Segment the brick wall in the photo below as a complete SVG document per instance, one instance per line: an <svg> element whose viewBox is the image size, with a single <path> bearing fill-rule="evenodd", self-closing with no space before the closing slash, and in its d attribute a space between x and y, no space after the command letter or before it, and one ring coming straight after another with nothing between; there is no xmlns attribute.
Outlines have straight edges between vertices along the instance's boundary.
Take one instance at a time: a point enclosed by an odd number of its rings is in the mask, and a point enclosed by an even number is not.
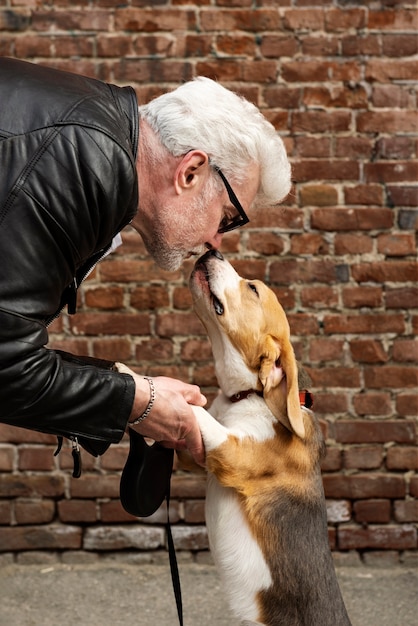
<svg viewBox="0 0 418 626"><path fill-rule="evenodd" d="M337 558L395 561L412 559L417 546L418 490L416 434L417 406L417 278L415 231L418 220L416 142L417 15L413 2L386 0L373 2L313 0L202 0L192 4L177 0L152 2L129 0L123 4L106 0L41 2L34 0L0 0L0 54L19 57L123 84L133 84L141 102L199 74L215 77L259 105L285 140L293 166L295 185L287 201L276 211L260 210L257 223L225 237L223 248L243 275L265 279L275 290L288 313L298 356L311 372L317 412L322 421L329 449L323 468L329 516L330 541ZM55 440L51 437L0 425L0 548L4 559L91 558L124 551L138 558L159 558L165 547L164 510L140 524L123 511L118 500L119 476L127 454L127 441L113 447L99 460L83 454L84 472L79 480L72 479L70 449L53 458ZM198 383L211 398L216 389L209 347L200 324L191 311L187 286L190 264L172 275L158 270L148 258L137 236L127 228L124 247L98 267L80 293L80 313L74 318L63 316L54 324L51 345L80 353L125 361L145 373L170 375ZM178 546L187 558L194 552L202 559L207 546L203 512L204 478L176 473L173 479L172 521Z"/></svg>

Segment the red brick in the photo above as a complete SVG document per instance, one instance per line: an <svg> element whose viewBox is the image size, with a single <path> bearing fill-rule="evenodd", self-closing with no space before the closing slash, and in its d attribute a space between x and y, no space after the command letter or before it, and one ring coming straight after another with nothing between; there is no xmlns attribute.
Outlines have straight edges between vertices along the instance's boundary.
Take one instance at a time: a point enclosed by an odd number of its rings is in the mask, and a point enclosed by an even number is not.
<svg viewBox="0 0 418 626"><path fill-rule="evenodd" d="M70 492L72 498L90 499L97 498L114 498L119 497L119 490L120 476L114 475L89 475L84 472L79 479L71 479L70 484Z"/></svg>
<svg viewBox="0 0 418 626"><path fill-rule="evenodd" d="M407 136L400 135L398 136L393 136L383 137L378 140L375 147L376 157L379 159L395 159L404 160L412 158L415 154L416 144L412 138ZM404 184L401 187L388 185L386 190L392 195L392 191L403 191L405 188ZM417 186L409 186L405 187L410 191L414 191L415 201L417 196ZM397 199L396 204L404 204ZM412 204L416 205L416 202Z"/></svg>
<svg viewBox="0 0 418 626"><path fill-rule="evenodd" d="M25 497L29 498L40 497L58 497L64 495L64 478L60 476L50 475L14 475L7 474L5 475L0 475L0 492L2 496L7 498L14 497Z"/></svg>
<svg viewBox="0 0 418 626"><path fill-rule="evenodd" d="M113 499L106 502L100 502L100 518L101 522L106 523L122 523L137 522L138 518L129 514L122 506L119 499Z"/></svg>
<svg viewBox="0 0 418 626"><path fill-rule="evenodd" d="M192 308L192 300L190 290L186 287L175 287L173 291L173 308L182 310L186 310Z"/></svg>
<svg viewBox="0 0 418 626"><path fill-rule="evenodd" d="M40 500L28 500L18 499L15 503L15 515L16 523L20 525L48 524L53 521L55 513L55 503L51 500L42 499Z"/></svg>
<svg viewBox="0 0 418 626"><path fill-rule="evenodd" d="M9 525L11 524L12 516L12 512L11 501L0 501L0 525Z"/></svg>
<svg viewBox="0 0 418 626"><path fill-rule="evenodd" d="M89 289L84 291L85 295L85 302L88 307L108 310L115 309L119 309L123 307L124 293L122 288L118 287L112 287L108 286L106 287L100 287Z"/></svg>
<svg viewBox="0 0 418 626"><path fill-rule="evenodd" d="M410 500L406 501L395 501L394 506L395 520L401 523L414 522L418 522L418 500Z"/></svg>
<svg viewBox="0 0 418 626"><path fill-rule="evenodd" d="M178 498L185 498L189 499L204 498L206 490L206 475L189 475L185 476L177 475L173 475L171 483L171 495L173 499Z"/></svg>
<svg viewBox="0 0 418 626"><path fill-rule="evenodd" d="M127 339L119 338L115 339L111 338L105 338L103 339L93 340L92 347L93 345L93 356L105 360L122 362L129 361L131 357L131 342Z"/></svg>
<svg viewBox="0 0 418 626"><path fill-rule="evenodd" d="M365 474L345 475L324 475L323 479L326 498L342 498L359 499L382 498L403 498L406 493L406 487L404 477L380 473L363 473Z"/></svg>
<svg viewBox="0 0 418 626"><path fill-rule="evenodd" d="M317 56L322 57L335 56L339 54L339 43L338 38L329 35L325 37L312 35L308 34L304 34L298 37L300 40L303 54L313 57Z"/></svg>
<svg viewBox="0 0 418 626"><path fill-rule="evenodd" d="M381 306L383 301L383 291L381 287L359 286L361 287L347 287L342 290L342 297L343 303L345 307L358 309L362 307L368 307L373 308Z"/></svg>
<svg viewBox="0 0 418 626"><path fill-rule="evenodd" d="M324 30L324 17L325 15L323 9L318 8L304 9L297 8L299 9L289 9L284 12L284 26L290 30L299 31Z"/></svg>
<svg viewBox="0 0 418 626"><path fill-rule="evenodd" d="M395 10L382 7L382 9L374 11L370 11L368 15L368 29L382 29L386 32L395 31L405 31L416 30L418 26L418 21L416 11L412 8L405 8L401 6Z"/></svg>
<svg viewBox="0 0 418 626"><path fill-rule="evenodd" d="M315 387L324 387L330 389L334 387L351 388L355 388L360 386L360 376L358 368L341 367L335 366L330 368L313 369L309 372Z"/></svg>
<svg viewBox="0 0 418 626"><path fill-rule="evenodd" d="M334 186L317 184L317 185L308 184L301 186L299 194L301 206L305 206L309 205L316 206L332 206L338 203L338 191Z"/></svg>
<svg viewBox="0 0 418 626"><path fill-rule="evenodd" d="M418 287L405 287L393 288L387 287L385 290L385 300L387 309L410 309L412 302L414 307L418 301Z"/></svg>
<svg viewBox="0 0 418 626"><path fill-rule="evenodd" d="M381 49L379 36L375 34L366 33L361 34L357 33L354 35L343 35L341 39L341 47L344 56L358 56L359 54L366 55L379 55Z"/></svg>
<svg viewBox="0 0 418 626"><path fill-rule="evenodd" d="M364 208L320 208L312 210L311 223L312 228L327 231L356 230L387 229L391 228L393 224L393 215L390 209L386 209L381 207L375 208Z"/></svg>
<svg viewBox="0 0 418 626"><path fill-rule="evenodd" d="M345 420L343 421L338 421L335 425L336 441L343 443L385 443L389 442L406 443L415 443L416 439L416 427L413 421L402 420L390 421L371 421Z"/></svg>
<svg viewBox="0 0 418 626"><path fill-rule="evenodd" d="M54 449L50 448L38 447L31 446L29 447L19 447L19 470L49 471L54 468Z"/></svg>
<svg viewBox="0 0 418 626"><path fill-rule="evenodd" d="M348 269L346 265L342 264L335 264L335 262L327 259L299 259L285 258L271 263L270 270L270 279L273 283L280 284L291 284L299 282L307 283L320 282L329 284L334 283L345 282L348 278Z"/></svg>
<svg viewBox="0 0 418 626"><path fill-rule="evenodd" d="M110 21L111 17L109 11L92 9L85 11L72 9L67 11L63 10L55 11L56 10L46 11L39 10L33 13L32 20L32 26L35 30L42 31L47 31L53 28L58 30L71 31L76 30L89 31L105 31L109 29Z"/></svg>
<svg viewBox="0 0 418 626"><path fill-rule="evenodd" d="M314 394L315 402L315 412L318 414L330 414L334 416L336 414L346 414L348 407L348 403L347 396L342 393L326 393L322 392Z"/></svg>
<svg viewBox="0 0 418 626"><path fill-rule="evenodd" d="M149 335L151 330L149 316L145 314L119 313L79 313L70 320L70 324L72 332L77 335L99 335L102 333L106 335L124 335L128 334L135 335Z"/></svg>
<svg viewBox="0 0 418 626"><path fill-rule="evenodd" d="M416 63L414 60L404 59L400 64L398 59L391 60L385 59L371 59L366 63L365 72L366 79L371 82L375 81L384 83L392 80L399 81L413 80L416 73ZM404 124L405 119L399 111L396 113L400 115L400 124L399 131L415 128L415 123L412 115L408 116L411 126ZM383 114L381 119L389 122L388 132L392 132L394 119L393 113ZM362 132L372 132L371 127L375 127L374 123L370 126L367 123L366 126L360 125L358 129ZM375 113L372 113L369 119L373 118Z"/></svg>
<svg viewBox="0 0 418 626"><path fill-rule="evenodd" d="M390 256L401 256L414 255L416 251L415 238L411 233L392 233L390 234L383 234L378 237L378 252Z"/></svg>
<svg viewBox="0 0 418 626"><path fill-rule="evenodd" d="M188 340L188 341L181 343L181 357L183 361L192 361L196 362L203 361L212 360L212 350L210 344L207 340Z"/></svg>
<svg viewBox="0 0 418 626"><path fill-rule="evenodd" d="M332 153L331 143L328 137L322 135L318 137L306 135L295 136L295 151L299 158L303 157L316 159L330 157ZM323 185L319 184L314 187L324 187ZM304 190L304 187L300 188Z"/></svg>
<svg viewBox="0 0 418 626"><path fill-rule="evenodd" d="M366 158L368 159L373 157L374 142L369 138L356 135L350 136L336 137L335 148L335 156L342 158L355 158L353 159ZM355 204L360 204L360 202L356 202ZM357 178L355 182L359 182Z"/></svg>
<svg viewBox="0 0 418 626"><path fill-rule="evenodd" d="M302 289L300 296L302 305L307 308L324 309L338 308L339 304L338 291L334 288L323 286L314 287L307 287Z"/></svg>
<svg viewBox="0 0 418 626"><path fill-rule="evenodd" d="M327 447L326 454L325 458L321 461L321 469L323 472L338 471L342 468L342 454L340 449L333 447Z"/></svg>
<svg viewBox="0 0 418 626"><path fill-rule="evenodd" d="M360 339L356 340L350 340L350 351L352 359L357 362L368 363L382 363L387 362L389 358L381 342L376 340L368 339Z"/></svg>
<svg viewBox="0 0 418 626"><path fill-rule="evenodd" d="M341 132L348 131L350 126L350 114L344 110L323 111L313 110L295 112L292 117L292 132L308 132L312 133L329 132ZM328 175L326 178L330 179L334 178L339 179L345 169L348 175L348 169L354 171L354 168L348 168L346 163L336 164L333 163ZM300 167L296 169L296 176L299 177ZM322 164L318 162L318 166L320 169Z"/></svg>
<svg viewBox="0 0 418 626"><path fill-rule="evenodd" d="M81 549L82 529L74 526L64 526L56 524L50 525L14 527L10 528L0 528L0 551L5 552L16 551L39 550L48 550Z"/></svg>
<svg viewBox="0 0 418 626"><path fill-rule="evenodd" d="M387 192L390 198L394 205L399 206L408 206L415 207L418 203L418 186L410 186L405 184L400 186L392 185L388 185Z"/></svg>
<svg viewBox="0 0 418 626"><path fill-rule="evenodd" d="M185 512L184 519L186 523L193 524L205 524L205 504L203 500L188 500L185 504Z"/></svg>
<svg viewBox="0 0 418 626"><path fill-rule="evenodd" d="M371 100L375 107L388 108L413 108L414 105L413 98L411 91L404 87L396 85L382 85L376 84L373 89Z"/></svg>
<svg viewBox="0 0 418 626"><path fill-rule="evenodd" d="M194 11L186 10L181 11L164 7L164 11L158 8L153 9L141 8L117 8L114 13L115 21L115 31L130 31L142 33L160 31L189 30L195 30L195 15Z"/></svg>
<svg viewBox="0 0 418 626"><path fill-rule="evenodd" d="M338 232L335 236L335 251L336 255L357 254L364 254L372 251L373 247L373 239L368 235L357 233L353 234L347 233L339 234ZM354 290L354 288L347 288Z"/></svg>
<svg viewBox="0 0 418 626"><path fill-rule="evenodd" d="M418 383L418 369L411 367L393 366L389 366L367 368L364 373L364 379L366 387L377 389L382 387L393 388L409 388L409 387L417 389Z"/></svg>
<svg viewBox="0 0 418 626"><path fill-rule="evenodd" d="M354 315L342 315L336 316L327 314L324 318L324 329L326 334L346 333L385 333L392 332L402 334L405 328L405 322L402 315L366 314L360 316Z"/></svg>
<svg viewBox="0 0 418 626"><path fill-rule="evenodd" d="M389 470L418 470L418 448L415 446L394 446L387 449L386 461L386 465Z"/></svg>
<svg viewBox="0 0 418 626"><path fill-rule="evenodd" d="M392 357L394 361L401 362L418 362L418 340L414 339L396 339L393 344L393 352Z"/></svg>
<svg viewBox="0 0 418 626"><path fill-rule="evenodd" d="M172 359L174 353L173 344L169 339L150 339L148 340L143 340L136 346L135 355L136 360L140 363L148 361L153 362L163 362Z"/></svg>
<svg viewBox="0 0 418 626"><path fill-rule="evenodd" d="M384 162L366 163L364 169L365 181L375 183L384 180L388 183L400 183L408 181L413 183L417 180L418 174L418 165L414 161L406 162L397 160L396 162Z"/></svg>
<svg viewBox="0 0 418 626"><path fill-rule="evenodd" d="M390 522L391 516L391 504L390 500L380 499L372 499L374 500L365 501L361 500L354 503L353 506L354 518L357 523L386 523Z"/></svg>
<svg viewBox="0 0 418 626"><path fill-rule="evenodd" d="M298 52L298 43L294 37L285 36L281 34L263 34L260 46L260 51L263 57L269 58L271 57L276 59L284 56L287 57L292 57Z"/></svg>
<svg viewBox="0 0 418 626"><path fill-rule="evenodd" d="M373 393L366 392L366 393L359 394L353 397L353 406L358 416L388 416L392 414L391 394L383 392Z"/></svg>
<svg viewBox="0 0 418 626"><path fill-rule="evenodd" d="M15 455L14 450L12 446L0 446L0 473L7 472L11 472L13 469L13 464Z"/></svg>
<svg viewBox="0 0 418 626"><path fill-rule="evenodd" d="M202 30L227 31L241 30L244 31L264 31L262 30L274 31L278 30L280 25L280 17L278 13L275 9L266 8L255 10L249 8L247 9L215 10L211 9L202 9L200 12L200 25Z"/></svg>
<svg viewBox="0 0 418 626"><path fill-rule="evenodd" d="M348 205L383 205L383 186L376 184L364 185L360 184L344 188L344 193L345 203Z"/></svg>
<svg viewBox="0 0 418 626"><path fill-rule="evenodd" d="M368 548L377 549L394 549L398 550L415 549L417 545L417 530L412 526L371 526L365 528L342 526L338 529L338 547L343 550L364 549Z"/></svg>
<svg viewBox="0 0 418 626"><path fill-rule="evenodd" d="M72 500L63 500L58 503L58 512L60 520L65 523L95 523L97 520L97 514L96 510L97 506L94 501L78 500L73 498Z"/></svg>
<svg viewBox="0 0 418 626"><path fill-rule="evenodd" d="M311 362L321 362L339 360L343 350L344 342L340 340L323 338L314 338L310 340L309 358Z"/></svg>
<svg viewBox="0 0 418 626"><path fill-rule="evenodd" d="M99 265L101 282L116 282L127 283L125 282L141 283L158 280L173 281L180 279L180 272L166 272L158 268L154 262L148 260L142 261L143 260L121 259L116 258L116 260L106 260Z"/></svg>
<svg viewBox="0 0 418 626"><path fill-rule="evenodd" d="M410 394L406 394L397 395L396 402L396 408L400 416L412 416L416 417L418 413L418 396L416 393Z"/></svg>
<svg viewBox="0 0 418 626"><path fill-rule="evenodd" d="M344 450L343 455L344 467L348 469L359 469L364 470L373 469L377 469L381 467L383 462L383 455L384 451L383 446L354 446Z"/></svg>
<svg viewBox="0 0 418 626"><path fill-rule="evenodd" d="M119 57L133 53L132 39L126 35L118 34L107 34L100 34L96 37L97 53L98 57Z"/></svg>
<svg viewBox="0 0 418 626"><path fill-rule="evenodd" d="M343 9L328 9L325 14L325 26L327 31L346 31L354 27L359 30L364 28L366 24L367 12L365 8L348 8L344 7Z"/></svg>
<svg viewBox="0 0 418 626"><path fill-rule="evenodd" d="M249 233L247 244L247 249L263 255L279 255L284 251L285 243L281 236L272 232L260 232Z"/></svg>
<svg viewBox="0 0 418 626"><path fill-rule="evenodd" d="M229 56L254 56L256 48L256 44L254 39L252 36L235 34L233 36L227 34L223 35L216 36L216 48L219 53L228 55ZM266 57L271 55L262 55Z"/></svg>
<svg viewBox="0 0 418 626"><path fill-rule="evenodd" d="M368 98L366 90L360 86L349 88L340 87L331 89L324 86L318 87L307 87L304 92L303 103L308 107L349 108L354 109L358 109L367 107Z"/></svg>
<svg viewBox="0 0 418 626"><path fill-rule="evenodd" d="M413 476L410 481L410 486L409 491L410 495L414 497L418 497L418 476Z"/></svg>
<svg viewBox="0 0 418 626"><path fill-rule="evenodd" d="M131 292L130 300L131 306L139 310L152 310L164 307L168 307L170 303L168 291L166 287L155 285L150 285L148 286L139 286Z"/></svg>
<svg viewBox="0 0 418 626"><path fill-rule="evenodd" d="M303 233L305 234L291 236L291 246L290 250L293 255L324 255L329 254L330 247L329 244L323 236L317 233Z"/></svg>

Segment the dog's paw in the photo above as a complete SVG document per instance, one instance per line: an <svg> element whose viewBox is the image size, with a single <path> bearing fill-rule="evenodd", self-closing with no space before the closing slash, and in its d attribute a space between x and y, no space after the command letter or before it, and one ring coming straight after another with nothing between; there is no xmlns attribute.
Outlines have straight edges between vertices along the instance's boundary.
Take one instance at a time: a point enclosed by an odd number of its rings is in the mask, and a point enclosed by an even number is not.
<svg viewBox="0 0 418 626"><path fill-rule="evenodd" d="M122 363L116 362L114 366L116 366L115 367L119 373L123 373L133 375L134 373L129 367Z"/></svg>
<svg viewBox="0 0 418 626"><path fill-rule="evenodd" d="M212 417L208 411L202 407L192 406L194 412L197 419L205 446L207 452L219 446L227 440L228 436L228 430Z"/></svg>

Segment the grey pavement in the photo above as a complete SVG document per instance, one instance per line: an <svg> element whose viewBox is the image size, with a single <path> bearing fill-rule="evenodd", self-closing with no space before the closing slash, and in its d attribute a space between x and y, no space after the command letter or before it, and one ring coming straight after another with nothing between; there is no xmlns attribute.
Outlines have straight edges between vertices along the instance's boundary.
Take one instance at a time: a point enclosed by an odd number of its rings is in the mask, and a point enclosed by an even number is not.
<svg viewBox="0 0 418 626"><path fill-rule="evenodd" d="M168 564L127 564L116 562L99 564L5 565L0 568L0 626L107 626L174 626L178 624ZM418 570L411 567L372 568L361 565L356 567L337 567L337 573L342 591L353 626L418 626ZM179 563L184 606L184 626L236 626L236 622L229 614L214 565Z"/></svg>

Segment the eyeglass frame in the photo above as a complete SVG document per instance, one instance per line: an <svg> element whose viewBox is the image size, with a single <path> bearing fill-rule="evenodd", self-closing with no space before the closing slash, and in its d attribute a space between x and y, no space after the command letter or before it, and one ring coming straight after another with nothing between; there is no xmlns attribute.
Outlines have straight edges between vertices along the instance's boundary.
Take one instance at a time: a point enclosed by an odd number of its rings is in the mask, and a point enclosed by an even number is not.
<svg viewBox="0 0 418 626"><path fill-rule="evenodd" d="M218 173L227 191L229 199L234 207L238 212L238 215L234 216L229 224L223 227L219 227L217 232L221 234L232 231L245 225L250 221L237 197L228 181L222 171L218 166L212 165L213 169Z"/></svg>

